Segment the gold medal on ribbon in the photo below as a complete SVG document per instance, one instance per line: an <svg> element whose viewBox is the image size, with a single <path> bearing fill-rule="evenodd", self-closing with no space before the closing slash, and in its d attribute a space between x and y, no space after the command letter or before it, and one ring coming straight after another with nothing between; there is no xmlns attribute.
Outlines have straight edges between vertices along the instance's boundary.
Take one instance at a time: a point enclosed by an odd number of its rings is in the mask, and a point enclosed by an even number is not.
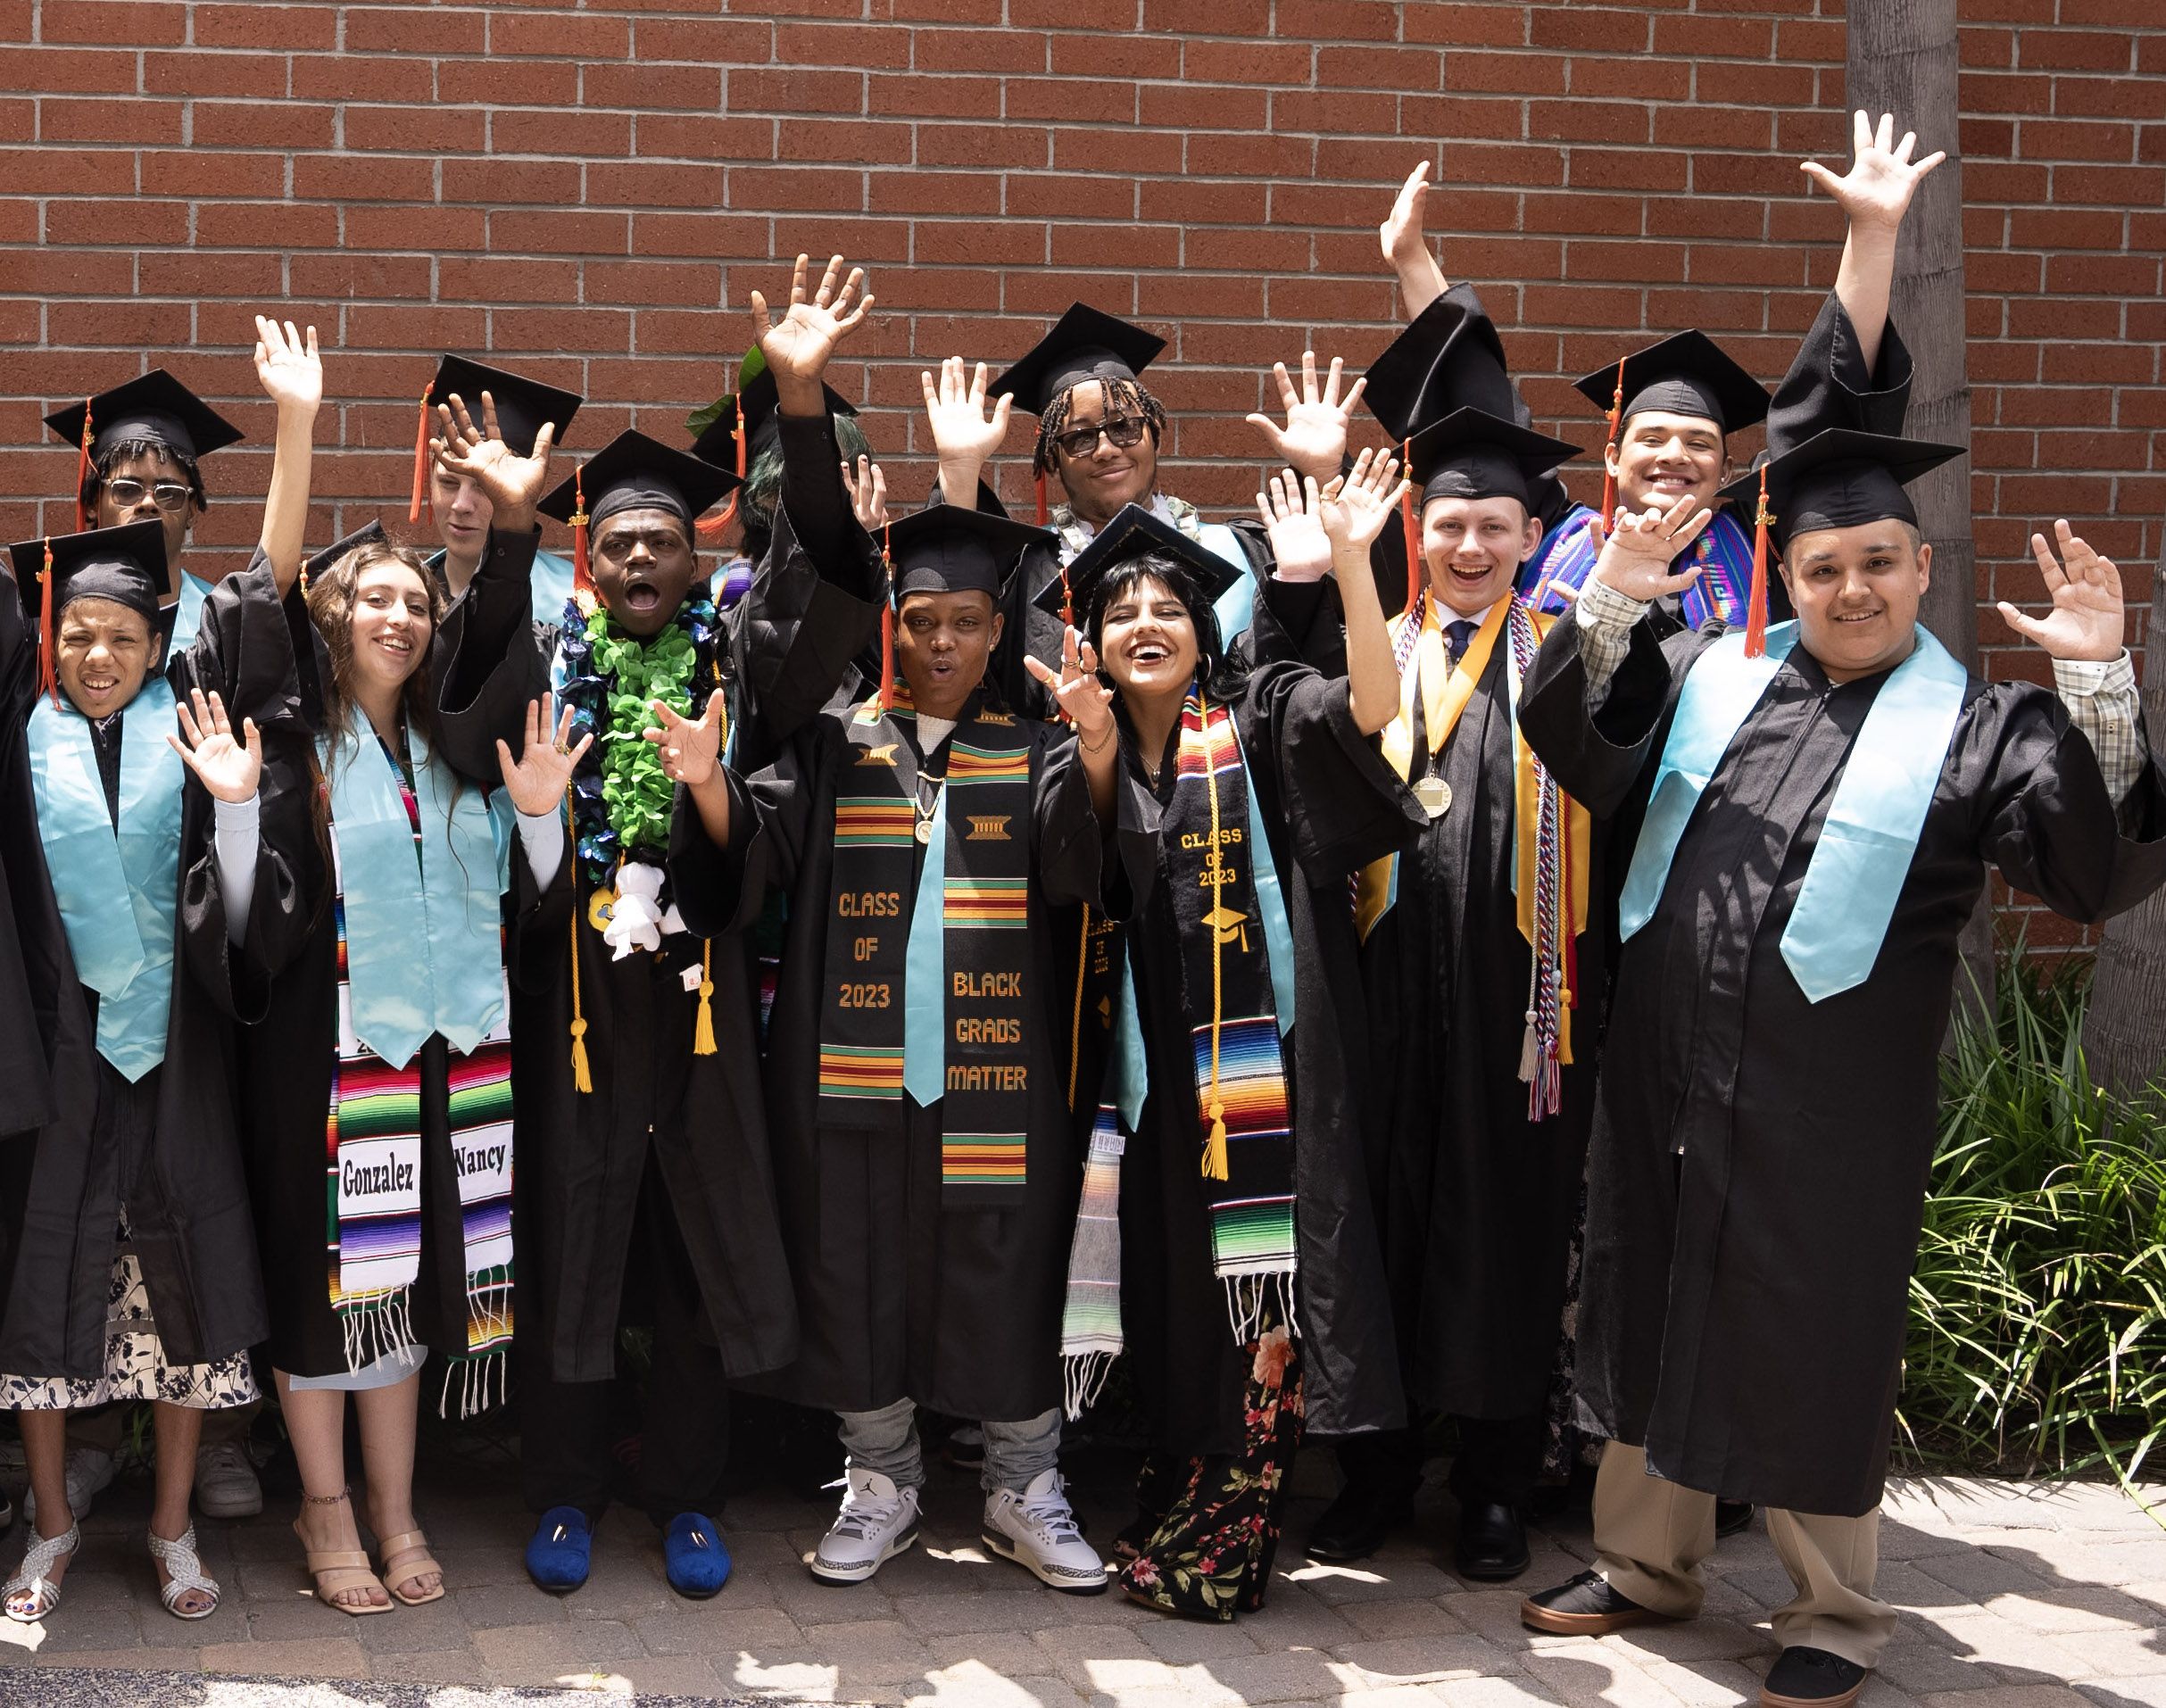
<svg viewBox="0 0 2166 1708"><path fill-rule="evenodd" d="M921 844L929 845L932 836L932 821L921 817L915 825L914 833L917 841Z"/></svg>
<svg viewBox="0 0 2166 1708"><path fill-rule="evenodd" d="M1449 809L1452 799L1451 788L1442 778L1432 775L1423 776L1413 785L1413 792L1431 820L1440 818Z"/></svg>

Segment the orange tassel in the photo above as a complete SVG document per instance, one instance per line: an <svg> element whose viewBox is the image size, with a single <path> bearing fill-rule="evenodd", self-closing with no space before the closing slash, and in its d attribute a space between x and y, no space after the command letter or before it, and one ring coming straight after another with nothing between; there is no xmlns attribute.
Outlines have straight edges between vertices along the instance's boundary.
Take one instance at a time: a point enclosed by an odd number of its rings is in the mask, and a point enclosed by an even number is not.
<svg viewBox="0 0 2166 1708"><path fill-rule="evenodd" d="M1045 477L1042 470L1035 474L1036 525L1042 528L1049 525L1049 510L1046 495Z"/></svg>
<svg viewBox="0 0 2166 1708"><path fill-rule="evenodd" d="M1775 518L1767 507L1766 465L1760 468L1757 512L1755 516L1754 560L1744 652L1748 659L1764 657L1767 619L1769 526Z"/></svg>
<svg viewBox="0 0 2166 1708"><path fill-rule="evenodd" d="M83 496L92 462L92 444L93 439L91 399L86 396L84 422L79 453L79 462L75 497L76 532L85 531L88 526Z"/></svg>
<svg viewBox="0 0 2166 1708"><path fill-rule="evenodd" d="M429 482L430 398L434 379L420 396L417 425L409 519L410 523L420 522L425 511L433 524L433 497Z"/></svg>
<svg viewBox="0 0 2166 1708"><path fill-rule="evenodd" d="M1606 539L1607 527L1614 514L1616 499L1616 483L1614 466L1621 422L1625 359L1620 359L1616 384L1611 408L1606 413L1607 436L1606 448L1604 485L1600 514L1591 530L1594 543L1598 550Z"/></svg>
<svg viewBox="0 0 2166 1708"><path fill-rule="evenodd" d="M735 423L732 435L734 444L734 464L736 475L742 479L745 477L747 469L747 442L742 398L742 382L740 384L738 397L734 403Z"/></svg>
<svg viewBox="0 0 2166 1708"><path fill-rule="evenodd" d="M1407 566L1407 601L1401 615L1411 613L1415 608L1420 590L1423 566L1420 546L1420 531L1414 507L1413 485L1409 479L1401 495L1401 517ZM1402 447L1404 467L1411 470L1411 442Z"/></svg>
<svg viewBox="0 0 2166 1708"><path fill-rule="evenodd" d="M43 561L39 667L41 690L51 694L56 709L61 704L57 683L55 649L55 579L48 535L45 540Z"/></svg>
<svg viewBox="0 0 2166 1708"><path fill-rule="evenodd" d="M594 586L590 568L588 541L589 518L585 507L583 493L583 469L575 469L575 510L570 520L573 535L574 554L574 597L585 596L581 601L582 609L591 610L594 595Z"/></svg>
<svg viewBox="0 0 2166 1708"><path fill-rule="evenodd" d="M695 530L702 541L711 543L718 538L738 512L738 493L733 493L727 504L718 513L698 519L695 523Z"/></svg>

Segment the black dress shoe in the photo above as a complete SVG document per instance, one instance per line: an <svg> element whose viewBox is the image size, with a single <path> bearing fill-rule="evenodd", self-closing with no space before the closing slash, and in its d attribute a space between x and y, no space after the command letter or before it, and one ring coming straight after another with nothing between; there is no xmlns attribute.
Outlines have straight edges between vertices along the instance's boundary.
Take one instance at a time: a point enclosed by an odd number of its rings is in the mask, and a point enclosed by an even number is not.
<svg viewBox="0 0 2166 1708"><path fill-rule="evenodd" d="M1555 1588L1522 1601L1522 1625L1535 1630L1562 1635L1597 1636L1638 1625L1675 1621L1632 1602L1611 1588L1596 1571L1587 1571Z"/></svg>
<svg viewBox="0 0 2166 1708"><path fill-rule="evenodd" d="M1328 1563L1343 1563L1363 1559L1375 1553L1384 1543L1392 1527L1407 1516L1411 1505L1411 1494L1366 1483L1349 1484L1316 1520L1305 1540L1307 1556Z"/></svg>
<svg viewBox="0 0 2166 1708"><path fill-rule="evenodd" d="M1739 1534L1750 1527L1756 1510L1754 1503L1717 1499L1714 1533L1719 1539Z"/></svg>
<svg viewBox="0 0 2166 1708"><path fill-rule="evenodd" d="M1846 1708L1856 1700L1871 1671L1830 1652L1800 1645L1784 1649L1766 1677L1760 1699L1763 1708Z"/></svg>
<svg viewBox="0 0 2166 1708"><path fill-rule="evenodd" d="M1516 1508L1496 1502L1463 1505L1455 1555L1456 1569L1460 1576L1477 1581L1503 1581L1515 1577L1526 1570L1530 1558L1523 1522Z"/></svg>

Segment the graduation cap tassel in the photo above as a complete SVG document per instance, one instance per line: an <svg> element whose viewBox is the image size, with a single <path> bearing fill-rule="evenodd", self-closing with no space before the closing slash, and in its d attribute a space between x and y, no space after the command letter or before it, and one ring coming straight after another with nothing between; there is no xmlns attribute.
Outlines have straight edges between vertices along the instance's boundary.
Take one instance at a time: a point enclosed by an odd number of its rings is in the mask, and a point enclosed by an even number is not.
<svg viewBox="0 0 2166 1708"><path fill-rule="evenodd" d="M722 534L738 512L738 493L733 493L725 507L718 512L699 518L695 523L695 531L703 542L712 543Z"/></svg>
<svg viewBox="0 0 2166 1708"><path fill-rule="evenodd" d="M86 397L84 420L79 451L79 461L75 495L76 532L84 532L89 525L83 497L92 463L92 399ZM48 547L47 562L49 568L50 557Z"/></svg>
<svg viewBox="0 0 2166 1708"><path fill-rule="evenodd" d="M588 535L589 518L583 501L583 469L575 469L575 508L570 521L573 532L574 551L574 593L576 599L584 593L581 609L591 612L593 597L593 584L590 568Z"/></svg>
<svg viewBox="0 0 2166 1708"><path fill-rule="evenodd" d="M434 379L420 396L417 424L409 523L417 523L422 520L425 510L433 524L433 502L428 477L429 426L429 407Z"/></svg>
<svg viewBox="0 0 2166 1708"><path fill-rule="evenodd" d="M1622 414L1625 360L1621 358L1612 404L1606 414L1607 435L1606 447L1604 484L1600 514L1592 526L1591 533L1598 549L1604 541L1614 514L1616 499L1616 480L1614 468Z"/></svg>
<svg viewBox="0 0 2166 1708"><path fill-rule="evenodd" d="M889 550L890 526L884 524L882 544L884 565L887 570L889 585L883 605L881 619L881 682L876 701L878 710L884 714L890 709L894 670L893 650L894 606L893 600L893 570Z"/></svg>
<svg viewBox="0 0 2166 1708"><path fill-rule="evenodd" d="M715 988L711 974L711 939L703 940L701 978L698 990L698 1007L693 1050L695 1055L710 1056L718 1053L711 1014L710 999Z"/></svg>
<svg viewBox="0 0 2166 1708"><path fill-rule="evenodd" d="M739 511L739 493L733 492L727 504L718 514L700 519L695 525L696 530L704 540L717 540ZM732 400L736 422L731 432L734 448L734 471L741 481L745 475L747 463L747 444L741 397L743 378L739 377L739 398Z"/></svg>
<svg viewBox="0 0 2166 1708"><path fill-rule="evenodd" d="M1047 526L1049 522L1049 511L1046 496L1045 477L1043 471L1038 470L1034 478L1036 525L1042 528Z"/></svg>
<svg viewBox="0 0 2166 1708"><path fill-rule="evenodd" d="M1767 619L1769 526L1775 518L1767 507L1766 467L1764 463L1759 472L1758 501L1755 524L1754 560L1744 651L1746 658L1757 659L1764 656Z"/></svg>
<svg viewBox="0 0 2166 1708"><path fill-rule="evenodd" d="M1414 506L1413 484L1409 479L1402 492L1400 507L1407 578L1407 601L1402 615L1411 614L1415 609L1422 582L1423 561L1420 548L1420 532ZM1411 448L1409 442L1402 447L1402 466L1410 471L1412 467Z"/></svg>
<svg viewBox="0 0 2166 1708"><path fill-rule="evenodd" d="M56 709L60 704L56 671L54 628L55 579L49 535L44 541L40 625L39 673L41 690L51 693Z"/></svg>

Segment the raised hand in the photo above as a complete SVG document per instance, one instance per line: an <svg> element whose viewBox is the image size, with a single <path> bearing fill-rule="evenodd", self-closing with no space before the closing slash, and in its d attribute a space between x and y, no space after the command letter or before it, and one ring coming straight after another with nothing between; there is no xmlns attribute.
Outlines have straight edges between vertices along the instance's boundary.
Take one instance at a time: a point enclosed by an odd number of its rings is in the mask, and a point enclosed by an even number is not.
<svg viewBox="0 0 2166 1708"><path fill-rule="evenodd" d="M695 789L713 779L718 769L718 755L728 727L725 696L718 690L711 694L701 718L689 721L660 700L648 702L660 725L643 731L644 739L660 748L660 761L666 775Z"/></svg>
<svg viewBox="0 0 2166 1708"><path fill-rule="evenodd" d="M1323 491L1319 518L1332 545L1335 560L1350 563L1365 560L1369 547L1391 519L1407 484L1398 480L1398 464L1393 454L1365 449L1359 455L1351 474L1342 482L1335 481Z"/></svg>
<svg viewBox="0 0 2166 1708"><path fill-rule="evenodd" d="M1075 727L1081 742L1095 753L1114 724L1112 706L1114 692L1098 676L1099 661L1094 648L1070 626L1065 631L1061 667L1058 673L1036 658L1026 655L1024 662L1031 675L1051 692Z"/></svg>
<svg viewBox="0 0 2166 1708"><path fill-rule="evenodd" d="M1340 402L1340 393L1344 365L1341 358L1332 359L1327 377L1320 388L1315 352L1302 354L1302 382L1298 394L1283 362L1274 365L1287 421L1282 429L1266 414L1252 413L1245 419L1263 433L1275 457L1322 483L1338 476L1346 449L1349 419L1365 387L1365 379L1357 379Z"/></svg>
<svg viewBox="0 0 2166 1708"><path fill-rule="evenodd" d="M1697 566L1679 574L1671 573L1671 563L1712 518L1712 510L1696 507L1696 499L1687 493L1664 510L1653 506L1639 514L1621 509L1589 577L1643 603L1682 592L1700 576Z"/></svg>
<svg viewBox="0 0 2166 1708"><path fill-rule="evenodd" d="M1425 206L1429 189L1429 163L1423 161L1408 176L1379 232L1383 258L1398 278L1405 311L1411 320L1449 286L1423 232Z"/></svg>
<svg viewBox="0 0 2166 1708"><path fill-rule="evenodd" d="M793 392L801 402L809 387L818 385L836 345L861 324L876 298L864 290L864 269L854 268L842 279L844 260L839 253L831 259L815 291L808 292L809 255L799 254L794 266L789 306L780 318L771 320L766 298L756 289L750 295L754 336L770 371L775 374L779 393L789 413L808 412L790 406Z"/></svg>
<svg viewBox="0 0 2166 1708"><path fill-rule="evenodd" d="M952 462L978 468L1000 451L1009 427L1013 394L1003 394L986 410L987 369L981 361L968 376L962 358L952 356L942 361L937 381L930 371L920 371L924 397L934 447L943 465Z"/></svg>
<svg viewBox="0 0 2166 1708"><path fill-rule="evenodd" d="M533 526L535 505L546 487L555 424L544 424L536 435L532 456L519 457L504 444L498 428L492 394L481 394L482 422L477 427L463 399L455 393L437 409L440 436L430 441L437 465L450 474L474 478L494 506L493 527L508 532Z"/></svg>
<svg viewBox="0 0 2166 1708"><path fill-rule="evenodd" d="M2028 617L2008 601L2000 601L1996 609L2010 626L2058 659L2110 662L2120 655L2124 644L2125 612L2122 587L2116 566L2074 535L2066 519L2054 524L2062 561L2057 562L2043 535L2034 534L2030 542L2054 606L2043 619Z"/></svg>
<svg viewBox="0 0 2166 1708"><path fill-rule="evenodd" d="M886 503L886 486L881 467L866 456L859 455L854 475L850 462L845 459L840 465L842 482L851 498L853 513L860 526L869 534L884 527L891 520Z"/></svg>
<svg viewBox="0 0 2166 1708"><path fill-rule="evenodd" d="M176 706L186 744L169 732L166 739L214 798L235 805L247 800L258 793L262 756L261 735L253 719L244 719L242 740L236 741L221 696L195 689L189 700Z"/></svg>
<svg viewBox="0 0 2166 1708"><path fill-rule="evenodd" d="M1889 113L1882 115L1876 133L1865 111L1854 113L1854 162L1847 174L1840 178L1815 161L1802 162L1800 170L1838 200L1853 227L1874 228L1891 236L1899 226L1919 182L1946 157L1940 150L1914 163L1909 159L1916 142L1914 133L1905 132L1899 144L1892 144L1894 119Z"/></svg>
<svg viewBox="0 0 2166 1708"><path fill-rule="evenodd" d="M278 320L261 316L254 317L258 336L253 356L261 386L282 412L301 411L312 417L321 403L322 375L315 327L308 326L304 337L289 320L282 328Z"/></svg>
<svg viewBox="0 0 2166 1708"><path fill-rule="evenodd" d="M574 770L593 742L593 734L583 736L575 747L568 742L574 710L568 705L560 716L552 737L547 711L541 701L530 701L527 709L523 749L516 759L509 745L501 739L495 744L504 786L518 812L533 818L552 814L560 808Z"/></svg>
<svg viewBox="0 0 2166 1708"><path fill-rule="evenodd" d="M1323 502L1315 477L1301 477L1290 469L1269 477L1267 492L1257 492L1256 502L1275 561L1274 575L1289 582L1312 582L1322 578L1333 566L1332 544L1321 516Z"/></svg>

